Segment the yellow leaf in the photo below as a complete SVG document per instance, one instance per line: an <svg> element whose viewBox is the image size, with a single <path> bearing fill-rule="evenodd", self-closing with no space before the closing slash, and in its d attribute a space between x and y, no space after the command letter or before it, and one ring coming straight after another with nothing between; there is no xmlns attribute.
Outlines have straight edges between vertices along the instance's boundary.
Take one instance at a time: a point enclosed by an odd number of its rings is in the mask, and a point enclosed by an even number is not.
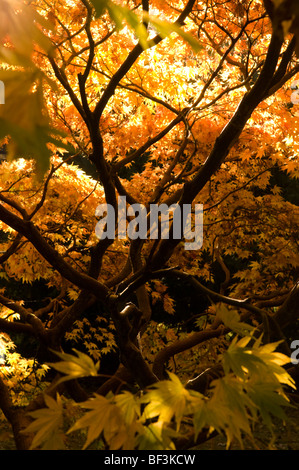
<svg viewBox="0 0 299 470"><path fill-rule="evenodd" d="M66 376L62 377L59 382L75 379L80 377L93 376L97 376L99 368L99 361L96 365L91 358L85 354L74 349L73 350L77 355L77 357L73 355L65 353L60 353L54 350L53 352L63 360L60 362L47 364L62 373Z"/></svg>
<svg viewBox="0 0 299 470"><path fill-rule="evenodd" d="M59 393L56 400L46 394L44 397L47 408L40 409L29 413L34 419L34 421L23 432L36 433L31 445L32 449L42 446L43 449L54 450L63 449L64 445L62 437L60 433L60 429L63 423L63 405ZM51 446L55 445L55 447Z"/></svg>

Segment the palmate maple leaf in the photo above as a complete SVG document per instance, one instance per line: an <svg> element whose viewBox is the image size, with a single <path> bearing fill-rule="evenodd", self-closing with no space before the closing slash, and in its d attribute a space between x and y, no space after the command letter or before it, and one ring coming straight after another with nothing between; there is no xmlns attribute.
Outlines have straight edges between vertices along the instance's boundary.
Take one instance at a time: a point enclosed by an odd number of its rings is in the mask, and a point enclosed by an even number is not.
<svg viewBox="0 0 299 470"><path fill-rule="evenodd" d="M121 448L125 450L134 448L135 444L135 434L140 428L140 424L137 419L140 415L140 404L138 398L129 393L124 393L116 397L116 402L113 395L105 397L96 394L89 400L80 405L88 410L83 417L78 420L68 431L68 434L82 428L87 428L87 439L82 449L88 448L90 444L102 435L108 444L110 449L115 450Z"/></svg>
<svg viewBox="0 0 299 470"><path fill-rule="evenodd" d="M95 364L91 358L87 355L75 349L72 350L76 353L76 356L68 353L53 351L56 355L62 359L62 361L54 363L49 363L48 365L65 375L59 379L59 383L70 380L82 377L97 376L99 371L100 363L98 362Z"/></svg>
<svg viewBox="0 0 299 470"><path fill-rule="evenodd" d="M171 422L172 418L175 418L177 424L177 428L179 428L182 419L188 408L192 403L192 397L183 385L179 378L174 373L169 373L169 380L163 381L158 383L153 386L153 389L148 392L141 401L147 404L144 411L144 419L158 418L159 421L169 423Z"/></svg>
<svg viewBox="0 0 299 470"><path fill-rule="evenodd" d="M44 394L44 398L47 408L40 409L29 413L29 414L34 420L25 430L26 433L35 433L31 446L32 449L40 448L44 450L52 450L63 449L65 448L64 441L64 435L61 429L63 422L63 403L58 393L56 401L51 397Z"/></svg>

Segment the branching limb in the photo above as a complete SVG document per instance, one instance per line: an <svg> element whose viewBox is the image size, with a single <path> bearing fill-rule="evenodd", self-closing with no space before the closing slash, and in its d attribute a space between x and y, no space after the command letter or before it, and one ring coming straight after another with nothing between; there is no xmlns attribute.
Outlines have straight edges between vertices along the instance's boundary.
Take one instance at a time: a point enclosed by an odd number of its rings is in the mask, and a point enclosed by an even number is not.
<svg viewBox="0 0 299 470"><path fill-rule="evenodd" d="M190 349L210 339L219 337L225 334L230 331L228 328L224 328L222 324L216 328L211 328L191 334L188 337L175 341L160 351L156 356L154 360L153 367L153 371L156 376L161 380L165 379L165 374L164 369L167 362L171 357L179 353Z"/></svg>
<svg viewBox="0 0 299 470"><path fill-rule="evenodd" d="M236 141L254 110L262 100L266 97L274 75L279 58L283 40L279 35L273 34L270 43L267 56L263 67L255 84L249 92L245 94L234 115L216 140L213 148L206 161L190 182L185 183L182 196L180 201L180 205L191 203L218 169L229 153L230 149ZM153 260L153 266L154 270L159 268L164 265L172 254L179 241L170 237L169 240L163 240Z"/></svg>
<svg viewBox="0 0 299 470"><path fill-rule="evenodd" d="M117 341L121 356L121 361L128 370L135 378L137 382L142 389L154 383L158 380L154 373L151 370L143 357L136 341L137 334L140 330L141 326L139 322L142 317L142 312L133 304L128 304L120 313L118 310L115 302L113 302L110 307L112 318L116 328L117 334Z"/></svg>
<svg viewBox="0 0 299 470"><path fill-rule="evenodd" d="M30 446L32 437L27 435L23 431L29 425L29 420L26 416L24 411L15 407L11 399L10 395L9 390L2 378L0 376L0 408L11 425L13 430L14 435L16 444L18 450L27 450Z"/></svg>
<svg viewBox="0 0 299 470"><path fill-rule="evenodd" d="M126 59L118 70L114 75L110 81L103 94L96 106L94 110L94 116L97 122L98 122L108 102L114 93L118 85L123 78L131 68L143 51L142 47L139 42L132 50L129 54ZM182 25L184 21L191 11L194 4L196 0L188 0L188 1L184 9L174 24ZM152 47L160 43L164 38L158 35L151 40L151 47Z"/></svg>
<svg viewBox="0 0 299 470"><path fill-rule="evenodd" d="M10 256L17 252L21 244L22 236L18 233L17 233L12 243L9 247L5 252L1 254L0 259L0 265L2 264L9 259Z"/></svg>
<svg viewBox="0 0 299 470"><path fill-rule="evenodd" d="M0 219L8 225L28 239L42 256L66 279L83 289L87 288L89 290L102 300L105 300L110 293L109 289L103 284L91 277L78 271L65 261L61 255L51 246L46 241L31 221L24 220L12 213L3 206L0 206Z"/></svg>
<svg viewBox="0 0 299 470"><path fill-rule="evenodd" d="M45 338L45 329L42 321L31 312L18 303L0 294L0 303L20 315L21 320L25 324L20 324L12 322L7 321L4 319L0 319L0 328L4 331L11 331L19 329L19 331L26 331L37 336L41 338ZM20 325L17 328L16 325ZM30 328L27 327L30 326Z"/></svg>

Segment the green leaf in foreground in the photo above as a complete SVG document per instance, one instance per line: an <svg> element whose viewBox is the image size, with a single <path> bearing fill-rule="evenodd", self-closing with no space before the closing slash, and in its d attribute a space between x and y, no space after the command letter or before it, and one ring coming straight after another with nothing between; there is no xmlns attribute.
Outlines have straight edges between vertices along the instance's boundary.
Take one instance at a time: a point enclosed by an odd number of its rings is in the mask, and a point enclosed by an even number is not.
<svg viewBox="0 0 299 470"><path fill-rule="evenodd" d="M217 317L222 321L224 325L231 329L234 332L242 336L250 334L255 328L250 325L241 321L239 313L234 309L229 309L225 304L221 303L217 305Z"/></svg>
<svg viewBox="0 0 299 470"><path fill-rule="evenodd" d="M60 379L59 382L75 379L82 377L93 376L97 376L99 368L99 361L96 365L91 358L85 354L74 349L73 350L77 356L70 354L53 351L56 355L62 359L62 361L55 363L47 364L59 372L60 372L66 375Z"/></svg>
<svg viewBox="0 0 299 470"><path fill-rule="evenodd" d="M174 32L191 46L194 52L199 52L202 48L198 40L193 36L187 32L185 32L179 24L163 20L153 15L147 14L149 13L143 11L142 18L139 18L137 14L126 7L120 5L110 0L91 0L96 12L96 16L99 17L103 15L106 9L110 17L114 23L117 30L121 30L127 23L135 34L143 48L146 49L154 44L148 36L148 32L143 22L150 23L151 25L161 37L165 38L171 36Z"/></svg>
<svg viewBox="0 0 299 470"><path fill-rule="evenodd" d="M26 433L36 433L31 444L31 450L40 447L44 450L53 450L64 449L63 435L61 429L63 422L63 406L62 401L59 395L57 397L57 401L45 394L44 398L47 408L40 409L29 413L34 420L25 430Z"/></svg>
<svg viewBox="0 0 299 470"><path fill-rule="evenodd" d="M132 450L135 445L135 435L139 426L138 421L133 420L129 426L125 420L121 408L115 404L113 396L104 397L95 393L94 397L81 404L81 406L90 410L81 418L69 429L68 434L75 431L83 428L87 428L87 438L83 450L87 448L94 441L102 436L104 437L105 441L109 446L109 450L116 450L121 448L124 450ZM132 402L129 405L129 417L132 410ZM127 406L122 401L122 408ZM124 399L127 403L128 396ZM135 416L135 410L132 417Z"/></svg>
<svg viewBox="0 0 299 470"><path fill-rule="evenodd" d="M162 422L169 423L175 417L178 429L185 412L192 403L193 399L188 390L183 385L177 376L173 373L169 373L169 380L165 380L153 385L152 389L140 400L147 403L144 412L144 419L150 419L157 418Z"/></svg>

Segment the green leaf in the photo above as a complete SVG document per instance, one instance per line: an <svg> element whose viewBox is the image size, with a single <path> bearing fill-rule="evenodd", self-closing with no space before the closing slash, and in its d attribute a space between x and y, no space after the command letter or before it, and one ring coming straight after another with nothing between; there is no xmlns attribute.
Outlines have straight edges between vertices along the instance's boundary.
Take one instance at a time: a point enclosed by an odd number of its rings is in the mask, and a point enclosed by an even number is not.
<svg viewBox="0 0 299 470"><path fill-rule="evenodd" d="M26 428L24 432L32 433L36 433L31 444L31 450L40 447L45 450L57 450L65 448L63 440L63 436L60 429L63 423L63 405L60 397L58 394L56 400L46 394L44 397L47 408L40 409L29 413L30 416L34 418L34 421Z"/></svg>
<svg viewBox="0 0 299 470"><path fill-rule="evenodd" d="M100 364L99 365L99 361L96 365L91 358L85 354L74 349L73 350L77 355L77 356L70 354L53 351L56 355L63 360L60 362L47 364L62 373L66 375L59 380L59 383L68 380L70 380L82 377L93 376L97 376Z"/></svg>
<svg viewBox="0 0 299 470"><path fill-rule="evenodd" d="M159 34L163 37L168 37L172 34L175 33L178 35L191 46L194 52L197 53L202 49L202 47L197 39L190 34L184 31L180 25L166 21L150 15L148 18L150 22Z"/></svg>
<svg viewBox="0 0 299 470"><path fill-rule="evenodd" d="M227 374L231 371L240 378L244 379L249 374L259 373L263 368L267 367L261 358L256 355L252 353L252 349L246 348L247 343L251 340L251 337L246 337L239 341L235 337L228 349L223 355L223 365L225 373Z"/></svg>
<svg viewBox="0 0 299 470"><path fill-rule="evenodd" d="M232 342L228 350L223 356L223 365L226 375L231 371L236 375L245 391L249 401L246 406L249 410L251 401L260 414L265 423L271 428L272 422L271 415L284 420L285 414L283 407L289 405L288 400L284 393L283 387L284 383L291 387L295 388L294 381L282 366L290 362L290 358L280 353L275 351L280 342L270 343L272 344L261 345L261 338L257 339L251 348L247 347L249 342L252 338L246 337L238 341L236 337ZM233 390L231 388L230 395L232 400L231 405L235 413L235 407L238 402L237 396L233 394ZM251 415L257 414L252 407L251 409Z"/></svg>
<svg viewBox="0 0 299 470"><path fill-rule="evenodd" d="M257 410L256 404L249 398L241 381L230 375L214 381L211 385L213 389L213 395L207 406L210 425L226 434L227 440L227 445L229 446L233 438L237 439L242 447L243 445L243 433L251 437L251 422L256 418Z"/></svg>
<svg viewBox="0 0 299 470"><path fill-rule="evenodd" d="M115 402L118 407L122 410L123 416L126 423L128 425L132 424L136 419L140 417L141 413L140 406L140 401L136 399L136 398L131 392L126 391L116 396L115 397Z"/></svg>
<svg viewBox="0 0 299 470"><path fill-rule="evenodd" d="M143 433L138 435L137 442L138 446L138 450L174 450L175 448L174 444L171 439L171 437L177 437L177 434L172 430L164 426L164 422L159 421L158 422L149 424L148 426L143 428Z"/></svg>
<svg viewBox="0 0 299 470"><path fill-rule="evenodd" d="M183 385L175 374L169 373L170 380L165 380L153 385L153 389L148 392L141 400L148 403L144 411L144 415L145 419L150 419L158 417L160 421L168 423L172 420L173 416L176 420L178 429L182 418L184 414L188 413L189 409L193 400L189 392Z"/></svg>
<svg viewBox="0 0 299 470"><path fill-rule="evenodd" d="M278 392L273 382L261 381L253 381L247 388L247 392L250 399L255 403L264 422L270 429L273 427L273 422L272 418L273 416L280 419L285 420L286 416L284 408L288 406L291 406L286 396Z"/></svg>
<svg viewBox="0 0 299 470"><path fill-rule="evenodd" d="M236 310L232 310L228 308L225 304L222 303L217 305L216 310L216 314L218 318L222 321L224 325L231 329L234 332L242 336L247 335L251 332L253 332L254 328L246 323L240 321L240 316Z"/></svg>
<svg viewBox="0 0 299 470"><path fill-rule="evenodd" d="M51 129L44 103L42 83L43 79L43 74L37 70L28 69L21 71L6 70L0 71L0 80L5 84L5 104L0 105L0 140L9 136L11 140L8 147L9 153L8 155L9 159L18 158L35 158L37 165L37 172L41 177L48 170L49 166L51 152L48 147L48 143L53 143L63 148L63 144L56 137L63 135L55 130Z"/></svg>
<svg viewBox="0 0 299 470"><path fill-rule="evenodd" d="M97 18L101 17L106 9L109 2L109 0L91 0L91 4L92 3L94 7L96 12L96 16Z"/></svg>
<svg viewBox="0 0 299 470"><path fill-rule="evenodd" d="M110 17L116 26L117 30L121 30L124 26L124 21L131 27L139 41L144 50L149 47L148 37L148 33L146 27L136 14L127 8L115 4L111 2L108 2L108 7L107 7Z"/></svg>
<svg viewBox="0 0 299 470"><path fill-rule="evenodd" d="M152 25L160 36L164 37L168 37L172 34L175 33L183 38L192 48L195 52L199 52L202 48L197 39L190 34L185 32L178 24L169 22L165 20L161 20L157 17L143 12L142 21L136 13L127 8L117 4L109 0L91 0L91 1L95 8L97 17L100 17L107 10L111 19L115 24L117 30L121 30L124 26L125 22L132 28L140 42L141 46L146 49L153 44L148 36L148 32L143 22L144 20Z"/></svg>
<svg viewBox="0 0 299 470"><path fill-rule="evenodd" d="M279 383L287 385L292 388L296 389L295 381L287 372L283 366L290 363L290 358L284 354L277 352L276 350L281 341L267 344L257 347L256 343L253 347L253 353L258 357L264 361L267 366L268 372L271 372L274 381L276 379Z"/></svg>
<svg viewBox="0 0 299 470"><path fill-rule="evenodd" d="M0 80L4 83L5 91L5 103L0 106L0 140L8 137L10 142L9 151L9 158L34 158L37 166L37 176L42 177L49 167L50 153L48 144L53 143L63 147L63 143L57 138L60 134L51 128L43 97L43 84L45 80L52 87L52 82L46 76L32 61L32 54L36 44L48 54L53 46L41 29L52 29L51 23L37 13L33 5L28 5L22 0L16 0L10 1L2 0L0 39L9 36L12 47L8 46L4 40L0 40L0 62L8 64L0 71Z"/></svg>
<svg viewBox="0 0 299 470"><path fill-rule="evenodd" d="M199 433L205 428L210 428L209 419L209 412L206 401L202 400L196 410L193 417L193 421L195 434L195 439L196 439Z"/></svg>
<svg viewBox="0 0 299 470"><path fill-rule="evenodd" d="M276 342L264 345L261 345L261 338L257 339L251 348L247 347L248 343L253 339L250 337L245 337L240 340L236 338L233 340L228 349L223 355L223 366L226 373L231 371L241 378L243 379L250 375L263 376L267 381L271 380L277 384L285 384L295 389L295 382L282 366L290 362L290 358L282 353L275 351L280 342Z"/></svg>
<svg viewBox="0 0 299 470"><path fill-rule="evenodd" d="M105 397L95 394L95 397L81 404L84 408L92 409L88 412L80 419L68 430L68 434L76 430L88 427L87 439L83 448L86 449L93 441L99 437L103 430L106 425L109 424L110 410L111 405L109 401Z"/></svg>
<svg viewBox="0 0 299 470"><path fill-rule="evenodd" d="M91 409L87 413L72 426L68 432L69 433L82 428L88 428L86 441L83 448L84 450L103 433L105 439L110 446L110 448L120 448L125 442L128 437L128 431L125 427L120 408L113 403L113 396L111 400L95 393L95 397L81 404L84 408Z"/></svg>

